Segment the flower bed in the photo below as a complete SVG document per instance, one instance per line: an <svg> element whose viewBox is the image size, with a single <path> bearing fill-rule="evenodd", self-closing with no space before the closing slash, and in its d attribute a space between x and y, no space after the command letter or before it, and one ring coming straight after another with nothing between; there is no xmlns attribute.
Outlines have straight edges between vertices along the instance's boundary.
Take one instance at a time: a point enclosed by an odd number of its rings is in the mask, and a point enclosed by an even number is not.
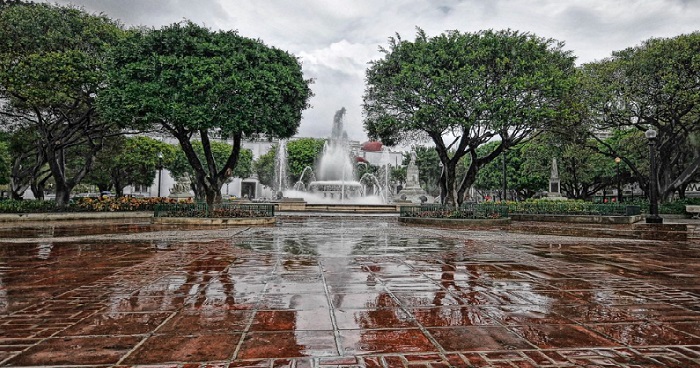
<svg viewBox="0 0 700 368"><path fill-rule="evenodd" d="M47 213L70 212L109 212L132 211L152 211L157 204L178 203L178 199L160 197L142 198L125 197L115 198L107 197L105 198L81 198L71 201L67 206L63 207L57 206L55 201L49 200L8 200L0 201L0 213Z"/></svg>
<svg viewBox="0 0 700 368"><path fill-rule="evenodd" d="M137 198L131 197L126 197L112 198L108 197L95 199L91 198L80 198L70 205L86 211L98 212L111 211L109 212L120 211L153 211L156 205L181 203L182 200L172 198L162 197ZM184 203L192 203L191 199L187 199Z"/></svg>

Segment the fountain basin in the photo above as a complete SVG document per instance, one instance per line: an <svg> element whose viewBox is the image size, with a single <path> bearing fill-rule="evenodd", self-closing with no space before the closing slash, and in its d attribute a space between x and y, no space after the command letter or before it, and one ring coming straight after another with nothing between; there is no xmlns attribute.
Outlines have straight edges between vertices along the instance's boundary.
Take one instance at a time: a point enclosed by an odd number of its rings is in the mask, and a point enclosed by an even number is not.
<svg viewBox="0 0 700 368"><path fill-rule="evenodd" d="M326 180L324 181L316 181L309 183L308 192L322 198L343 202L343 201L357 198L362 196L362 186L359 182L353 181L331 180Z"/></svg>

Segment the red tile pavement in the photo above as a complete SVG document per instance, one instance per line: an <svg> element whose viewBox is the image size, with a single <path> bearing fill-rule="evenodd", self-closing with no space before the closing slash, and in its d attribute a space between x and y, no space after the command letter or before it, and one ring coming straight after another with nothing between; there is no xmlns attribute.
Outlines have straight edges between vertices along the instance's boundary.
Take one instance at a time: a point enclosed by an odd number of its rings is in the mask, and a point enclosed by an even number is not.
<svg viewBox="0 0 700 368"><path fill-rule="evenodd" d="M87 232L82 224L39 225L14 232L6 224L0 244L0 366L242 367L700 367L700 245L696 241L670 242L533 235L509 232L505 229L444 229L398 225L393 217L281 219L276 227L250 228L175 229L146 224L90 224Z"/></svg>

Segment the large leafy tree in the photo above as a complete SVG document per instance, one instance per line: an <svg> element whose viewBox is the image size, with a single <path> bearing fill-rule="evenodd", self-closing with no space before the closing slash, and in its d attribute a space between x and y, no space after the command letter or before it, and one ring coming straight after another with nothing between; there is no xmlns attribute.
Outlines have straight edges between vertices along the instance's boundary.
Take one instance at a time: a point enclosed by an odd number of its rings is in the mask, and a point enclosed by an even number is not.
<svg viewBox="0 0 700 368"><path fill-rule="evenodd" d="M175 178L186 177L190 178L196 175L195 171L191 164L184 150L181 148L176 150L172 160L167 160L165 166ZM225 173L225 183L234 177L245 178L249 177L252 172L252 151L248 149L241 149L239 153L238 162L235 168ZM232 146L227 143L219 141L210 141L210 151L216 166L222 167L230 157ZM204 144L200 141L193 141L192 148L199 160L205 160L205 154ZM192 189L198 198L204 198L206 189L201 187L200 183L196 181L191 181Z"/></svg>
<svg viewBox="0 0 700 368"><path fill-rule="evenodd" d="M162 164L166 165L174 160L177 147L146 136L133 136L131 137L118 137L111 140L97 156L96 163L94 167L85 179L85 182L97 185L101 192L114 188L116 196L123 196L123 190L128 185L138 185L149 186L154 183L157 169ZM163 158L158 158L160 153Z"/></svg>
<svg viewBox="0 0 700 368"><path fill-rule="evenodd" d="M672 38L650 39L637 46L613 53L610 58L581 66L582 83L585 100L590 109L586 116L593 136L603 145L601 152L611 157L620 156L636 176L643 187L648 187L648 171L621 151L626 145L608 145L595 133L602 130L636 130L639 141L645 144L646 140L641 133L651 128L657 131L656 156L658 160L656 180L660 198L670 199L676 191L681 190L700 173L700 82L700 31Z"/></svg>
<svg viewBox="0 0 700 368"><path fill-rule="evenodd" d="M481 169L474 184L475 189L500 192L499 198L503 198L504 158L505 160L506 194L505 199L523 199L530 198L547 187L553 153L551 147L538 144L538 138L512 147L497 160L492 161ZM490 142L482 146L478 150L492 151L500 142Z"/></svg>
<svg viewBox="0 0 700 368"><path fill-rule="evenodd" d="M306 167L314 167L322 153L326 140L321 138L303 138L291 140L287 143L287 154L290 180L293 183L299 180L303 172Z"/></svg>
<svg viewBox="0 0 700 368"><path fill-rule="evenodd" d="M188 21L159 29L134 31L113 53L113 66L108 88L103 95L101 109L109 118L127 125L137 124L160 130L177 139L192 170L198 199L205 199L210 204L221 200L221 187L238 164L242 138L246 136L261 135L286 138L295 134L311 93L308 80L304 79L299 61L287 52L265 45L260 41L242 37L232 31L212 31ZM219 162L215 159L210 138L215 133L234 142L226 160ZM202 143L203 155L197 154L192 143L194 137Z"/></svg>
<svg viewBox="0 0 700 368"><path fill-rule="evenodd" d="M10 198L17 200L21 200L25 192L37 178L45 176L47 172L43 156L38 148L35 144L38 140L34 131L29 128L25 127L16 129L8 136L7 144L11 159L10 168Z"/></svg>
<svg viewBox="0 0 700 368"><path fill-rule="evenodd" d="M258 158L254 160L252 165L252 169L256 174L260 183L268 187L273 188L275 179L275 164L278 146L274 146L274 147L264 154L260 155Z"/></svg>
<svg viewBox="0 0 700 368"><path fill-rule="evenodd" d="M324 147L326 140L319 138L303 138L290 140L286 144L286 152L289 184L292 186L299 180L306 167L310 167L313 169ZM276 187L275 183L276 177L276 157L279 149L279 145L277 145L265 154L261 155L253 164L254 170L257 174L261 184L265 185L272 188ZM304 180L310 179L305 176Z"/></svg>
<svg viewBox="0 0 700 368"><path fill-rule="evenodd" d="M104 137L115 132L113 125L96 114L94 103L96 94L105 81L105 55L110 46L122 36L123 32L117 24L104 16L88 14L78 9L44 4L9 3L0 6L0 100L4 102L0 107L0 122L7 131L28 131L34 139L26 145L20 156L32 156L31 167L19 168L19 162L15 173L19 175L36 175L45 164L49 168L55 184L57 205L67 204L72 189L89 171L94 161L95 154L101 149ZM81 163L71 170L65 164L70 160Z"/></svg>
<svg viewBox="0 0 700 368"><path fill-rule="evenodd" d="M510 148L507 153L506 166L507 190L517 192L519 199L529 198L542 191L546 191L551 174L553 159L557 158L557 166L560 177L562 191L567 197L575 199L588 199L602 189L614 187L617 179L616 164L614 160L589 147L595 145L596 141L591 140L586 145L577 140L570 140L571 136L557 134L545 133L523 144ZM503 160L496 160L483 168L480 172L475 186L480 189L484 189L502 191L503 177ZM608 144L618 144L613 142L617 137L604 140ZM621 174L627 178L625 166L623 163ZM492 142L487 145L498 143Z"/></svg>
<svg viewBox="0 0 700 368"><path fill-rule="evenodd" d="M474 183L479 169L496 158L504 150L532 137L534 133L551 125L568 121L569 92L574 88L574 58L559 42L513 31L483 31L476 33L449 32L430 38L420 29L414 41L405 41L399 37L391 38L383 59L373 61L367 72L367 85L364 96L365 128L371 138L379 138L387 144L424 139L432 140L444 169L440 180L442 203L453 204L462 203L465 191ZM481 155L477 148L496 137L501 142L491 151ZM463 177L457 177L457 165L467 155L469 165Z"/></svg>

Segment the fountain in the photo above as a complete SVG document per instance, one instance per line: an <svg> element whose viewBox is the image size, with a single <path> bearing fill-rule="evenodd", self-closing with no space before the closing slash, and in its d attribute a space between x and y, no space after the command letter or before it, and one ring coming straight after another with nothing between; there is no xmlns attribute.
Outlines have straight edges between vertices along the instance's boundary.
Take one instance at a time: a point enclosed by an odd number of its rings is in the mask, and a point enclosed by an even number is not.
<svg viewBox="0 0 700 368"><path fill-rule="evenodd" d="M274 185L273 189L277 197L281 196L284 191L288 189L288 181L287 158L286 140L280 140L277 148L277 152L275 156L275 170Z"/></svg>
<svg viewBox="0 0 700 368"><path fill-rule="evenodd" d="M343 120L346 109L342 108L335 113L331 137L326 143L314 169L309 167L305 168L293 189L283 191L285 197L302 198L308 203L315 204L386 204L388 196L385 189L381 187L380 181L372 174L364 174L360 181L356 177L355 163L351 154L347 134L343 127ZM309 184L305 186L305 179L309 179Z"/></svg>

